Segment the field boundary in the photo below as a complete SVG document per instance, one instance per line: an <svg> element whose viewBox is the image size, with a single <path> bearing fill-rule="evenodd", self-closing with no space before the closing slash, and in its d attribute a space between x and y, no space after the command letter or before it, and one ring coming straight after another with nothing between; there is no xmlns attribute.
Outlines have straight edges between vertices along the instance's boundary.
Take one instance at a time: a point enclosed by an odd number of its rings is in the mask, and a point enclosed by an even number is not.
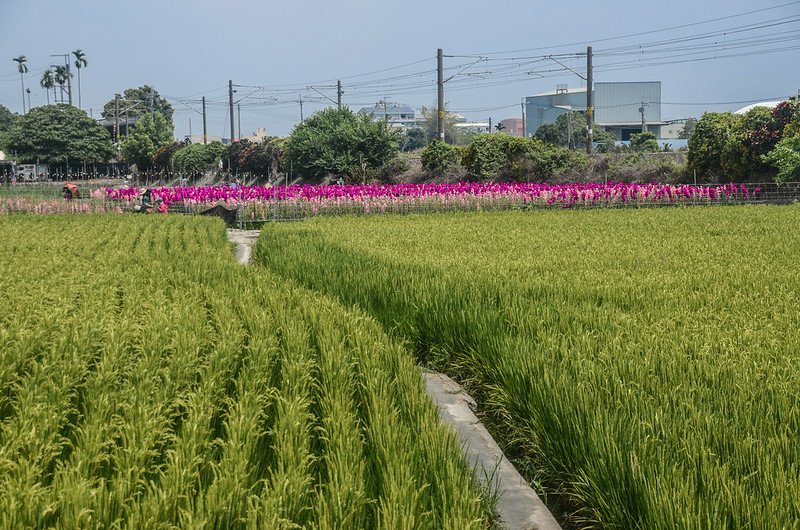
<svg viewBox="0 0 800 530"><path fill-rule="evenodd" d="M444 374L433 372L424 372L424 377L427 393L437 406L441 420L452 427L459 437L462 445L462 450L478 481L489 491L490 495L499 497L496 509L500 524L503 528L527 530L561 530L560 525L536 493L504 454L499 446L474 413L476 406L475 401L455 382Z"/></svg>

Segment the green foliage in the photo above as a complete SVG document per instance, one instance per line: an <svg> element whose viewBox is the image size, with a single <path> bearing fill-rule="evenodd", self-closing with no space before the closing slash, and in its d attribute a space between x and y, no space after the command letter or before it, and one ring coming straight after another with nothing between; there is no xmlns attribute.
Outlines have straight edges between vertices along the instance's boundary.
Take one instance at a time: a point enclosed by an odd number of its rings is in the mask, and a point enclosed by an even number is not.
<svg viewBox="0 0 800 530"><path fill-rule="evenodd" d="M137 100L142 102L134 106L129 103L120 103L120 113L125 108L132 107L128 110L127 115L132 118L137 118L152 112L151 110L159 112L171 123L174 111L171 105L165 98L161 97L157 90L150 86L145 85L141 87L126 89L121 98L129 100ZM103 106L102 116L105 118L113 118L115 110L115 101L113 97Z"/></svg>
<svg viewBox="0 0 800 530"><path fill-rule="evenodd" d="M33 109L27 114L18 118L8 134L7 141L9 148L14 149L20 161L31 163L39 162L54 165L77 164L81 162L100 162L108 160L115 155L108 131L91 118L83 111L69 105L51 105Z"/></svg>
<svg viewBox="0 0 800 530"><path fill-rule="evenodd" d="M18 116L10 111L8 108L0 104L0 150L4 150L6 148L7 140L7 136Z"/></svg>
<svg viewBox="0 0 800 530"><path fill-rule="evenodd" d="M213 170L217 168L220 161L220 157L226 147L220 142L212 142L208 144L191 144L181 148L176 151L172 158L176 169L193 176L197 176L202 174L207 171Z"/></svg>
<svg viewBox="0 0 800 530"><path fill-rule="evenodd" d="M770 164L778 169L778 173L775 177L775 182L779 184L786 182L795 182L800 181L800 129L798 132L791 135L785 135L773 150L762 158L764 162Z"/></svg>
<svg viewBox="0 0 800 530"><path fill-rule="evenodd" d="M502 133L477 135L463 151L462 164L473 178L482 180L491 179L527 181L534 180L545 180L551 178L554 172L566 170L587 165L588 161L583 153L546 145L537 138L521 138Z"/></svg>
<svg viewBox="0 0 800 530"><path fill-rule="evenodd" d="M633 151L642 152L655 152L660 150L655 134L649 131L641 133L632 134L630 138L630 146Z"/></svg>
<svg viewBox="0 0 800 530"><path fill-rule="evenodd" d="M425 147L428 143L427 135L424 129L417 127L406 130L402 135L400 141L402 151L413 151Z"/></svg>
<svg viewBox="0 0 800 530"><path fill-rule="evenodd" d="M697 118L688 118L678 137L680 139L687 139L691 138L691 136L697 124Z"/></svg>
<svg viewBox="0 0 800 530"><path fill-rule="evenodd" d="M420 126L424 131L428 143L439 139L438 134L438 113L436 105L429 107L423 106L420 111L422 117L422 121ZM461 145L465 143L465 132L454 125L459 122L456 116L445 109L444 124L445 142L452 145Z"/></svg>
<svg viewBox="0 0 800 530"><path fill-rule="evenodd" d="M542 124L533 135L546 144L561 147L569 147L570 138L574 148L586 148L587 129L585 113L581 112L565 112L558 115L554 124Z"/></svg>
<svg viewBox="0 0 800 530"><path fill-rule="evenodd" d="M277 169L279 160L283 152L284 139L274 136L270 136L257 143L250 143L241 153L239 157L239 164L240 170L255 176L263 177L267 177L273 174Z"/></svg>
<svg viewBox="0 0 800 530"><path fill-rule="evenodd" d="M612 133L602 129L598 128L593 131L593 142L597 143L597 148L598 152L605 153L613 151L616 149L616 145L617 137Z"/></svg>
<svg viewBox="0 0 800 530"><path fill-rule="evenodd" d="M120 144L121 155L125 161L135 164L139 170L146 170L152 166L154 157L158 149L169 145L174 142L173 133L173 125L160 112L156 112L154 117L150 114L146 114L141 117L129 135L123 138Z"/></svg>
<svg viewBox="0 0 800 530"><path fill-rule="evenodd" d="M157 149L153 158L153 165L160 170L170 172L172 168L171 166L172 158L179 149L188 145L188 141L175 141L168 145L163 146Z"/></svg>
<svg viewBox="0 0 800 530"><path fill-rule="evenodd" d="M451 171L459 162L459 149L452 145L434 139L421 151L421 162L423 170L431 176L439 176L444 175Z"/></svg>
<svg viewBox="0 0 800 530"><path fill-rule="evenodd" d="M282 162L285 169L290 167L293 173L311 179L320 180L327 176L342 176L352 178L365 178L368 170L381 167L396 154L398 148L399 132L391 128L382 120L375 122L369 114L356 114L346 107L341 109L329 108L316 113L294 129L285 144L285 149Z"/></svg>
<svg viewBox="0 0 800 530"><path fill-rule="evenodd" d="M566 141L559 128L556 124L546 123L539 126L533 136L548 145L555 146L560 146L565 145Z"/></svg>
<svg viewBox="0 0 800 530"><path fill-rule="evenodd" d="M273 223L262 232L258 262L288 279L337 298L347 307L361 307L410 346L421 365L433 367L467 383L484 417L530 479L541 478L545 492L556 492L573 519L564 527L638 529L793 528L800 519L800 483L797 479L797 456L800 452L797 354L800 344L796 293L800 287L796 264L800 258L800 208L734 207L530 212L320 219L310 223ZM769 271L759 277L758 295L753 295L753 271Z"/></svg>
<svg viewBox="0 0 800 530"><path fill-rule="evenodd" d="M723 173L721 155L735 123L735 117L731 112L719 113L710 113L706 112L697 123L689 139L688 170L696 173L699 181L709 182Z"/></svg>
<svg viewBox="0 0 800 530"><path fill-rule="evenodd" d="M6 107L0 104L0 133L8 132L13 126L15 121L19 116L13 113Z"/></svg>

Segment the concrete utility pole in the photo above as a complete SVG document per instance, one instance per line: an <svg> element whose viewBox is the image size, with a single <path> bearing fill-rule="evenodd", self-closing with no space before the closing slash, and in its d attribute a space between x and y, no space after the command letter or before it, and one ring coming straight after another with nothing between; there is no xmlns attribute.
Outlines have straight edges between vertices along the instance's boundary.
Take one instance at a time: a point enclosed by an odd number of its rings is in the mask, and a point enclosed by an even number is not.
<svg viewBox="0 0 800 530"><path fill-rule="evenodd" d="M299 102L300 110L301 124L304 123L303 107L303 103L302 94L300 94L298 102Z"/></svg>
<svg viewBox="0 0 800 530"><path fill-rule="evenodd" d="M647 132L647 128L645 118L645 108L647 104L643 101L642 101L640 109L639 107L639 111L641 114L641 132L643 133Z"/></svg>
<svg viewBox="0 0 800 530"><path fill-rule="evenodd" d="M115 110L114 114L115 118L115 129L114 140L117 145L119 144L119 136L120 132L119 125L119 94L115 94L114 105Z"/></svg>
<svg viewBox="0 0 800 530"><path fill-rule="evenodd" d="M202 105L203 127L203 141L204 145L207 144L207 137L206 114L206 103L205 96L203 96L202 99Z"/></svg>
<svg viewBox="0 0 800 530"><path fill-rule="evenodd" d="M229 103L230 125L230 143L232 144L234 141L235 129L234 118L234 114L233 93L234 93L232 80L229 80Z"/></svg>
<svg viewBox="0 0 800 530"><path fill-rule="evenodd" d="M488 131L490 133L492 133L492 119L490 116L488 119L488 126L489 124Z"/></svg>
<svg viewBox="0 0 800 530"><path fill-rule="evenodd" d="M342 85L340 80L338 81L337 82L337 109L341 110L342 96Z"/></svg>
<svg viewBox="0 0 800 530"><path fill-rule="evenodd" d="M438 93L437 116L437 123L438 139L443 142L445 141L444 120L445 116L444 101L444 84L443 49L439 48L437 51L437 75Z"/></svg>
<svg viewBox="0 0 800 530"><path fill-rule="evenodd" d="M587 154L591 154L593 147L593 82L592 47L588 45L587 50L587 106L586 110L587 130L587 143L586 148Z"/></svg>
<svg viewBox="0 0 800 530"><path fill-rule="evenodd" d="M525 115L524 98L521 104L522 128L522 135L523 137L527 137L526 128L526 119Z"/></svg>

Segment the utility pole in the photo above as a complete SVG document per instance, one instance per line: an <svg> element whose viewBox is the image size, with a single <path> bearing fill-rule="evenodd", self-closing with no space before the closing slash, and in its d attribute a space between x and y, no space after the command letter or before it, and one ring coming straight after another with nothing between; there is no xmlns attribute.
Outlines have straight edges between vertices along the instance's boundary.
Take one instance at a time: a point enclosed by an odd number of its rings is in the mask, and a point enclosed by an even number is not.
<svg viewBox="0 0 800 530"><path fill-rule="evenodd" d="M444 120L445 115L444 104L444 86L443 49L439 48L437 51L437 77L438 93L437 116L437 123L438 139L443 142L445 141Z"/></svg>
<svg viewBox="0 0 800 530"><path fill-rule="evenodd" d="M240 141L241 139L241 110L240 103L237 103L237 115L238 133L238 137Z"/></svg>
<svg viewBox="0 0 800 530"><path fill-rule="evenodd" d="M31 92L30 88L26 88L27 97L28 101L28 111L29 113L31 109L30 96Z"/></svg>
<svg viewBox="0 0 800 530"><path fill-rule="evenodd" d="M492 119L493 118L489 117L488 122L489 127L487 128L489 129L488 132L491 133L492 133Z"/></svg>
<svg viewBox="0 0 800 530"><path fill-rule="evenodd" d="M230 124L230 143L232 144L234 141L235 130L234 119L233 92L234 93L232 80L229 80L229 102Z"/></svg>
<svg viewBox="0 0 800 530"><path fill-rule="evenodd" d="M338 81L337 82L337 109L341 110L342 96L342 85L340 80Z"/></svg>
<svg viewBox="0 0 800 530"><path fill-rule="evenodd" d="M300 94L298 102L299 102L300 110L301 124L304 123L303 107L303 103L302 94Z"/></svg>
<svg viewBox="0 0 800 530"><path fill-rule="evenodd" d="M522 135L523 137L527 137L526 128L526 119L525 115L524 98L521 104L522 128Z"/></svg>
<svg viewBox="0 0 800 530"><path fill-rule="evenodd" d="M115 118L115 129L114 139L116 144L119 145L119 136L120 132L119 125L119 94L115 94L114 104L115 112L114 114Z"/></svg>
<svg viewBox="0 0 800 530"><path fill-rule="evenodd" d="M587 154L591 154L593 147L593 82L592 47L588 45L587 50L587 106L586 110L587 130L587 144L586 146Z"/></svg>
<svg viewBox="0 0 800 530"><path fill-rule="evenodd" d="M69 105L73 105L72 95L71 76L70 66L68 53L65 57L65 60L67 73L68 95Z"/></svg>
<svg viewBox="0 0 800 530"><path fill-rule="evenodd" d="M207 138L206 115L206 103L205 96L203 96L202 99L202 105L203 127L203 141L204 145L207 144Z"/></svg>
<svg viewBox="0 0 800 530"><path fill-rule="evenodd" d="M645 108L647 104L643 101L642 101L640 109L639 107L639 111L641 114L641 132L643 133L647 132L647 128L645 118Z"/></svg>

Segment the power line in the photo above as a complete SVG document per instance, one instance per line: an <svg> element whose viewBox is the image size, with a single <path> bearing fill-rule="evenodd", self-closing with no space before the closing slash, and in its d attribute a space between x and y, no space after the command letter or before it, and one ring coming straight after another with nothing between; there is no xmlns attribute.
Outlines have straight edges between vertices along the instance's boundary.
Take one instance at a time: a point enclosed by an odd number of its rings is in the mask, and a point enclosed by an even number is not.
<svg viewBox="0 0 800 530"><path fill-rule="evenodd" d="M483 52L478 54L460 55L454 55L454 57L470 57L507 54L569 47L573 47L617 40L681 29L712 23L755 14L778 9L794 5L800 4L800 0L769 7L701 21L647 31L596 39L549 46L512 50L487 52Z"/></svg>

